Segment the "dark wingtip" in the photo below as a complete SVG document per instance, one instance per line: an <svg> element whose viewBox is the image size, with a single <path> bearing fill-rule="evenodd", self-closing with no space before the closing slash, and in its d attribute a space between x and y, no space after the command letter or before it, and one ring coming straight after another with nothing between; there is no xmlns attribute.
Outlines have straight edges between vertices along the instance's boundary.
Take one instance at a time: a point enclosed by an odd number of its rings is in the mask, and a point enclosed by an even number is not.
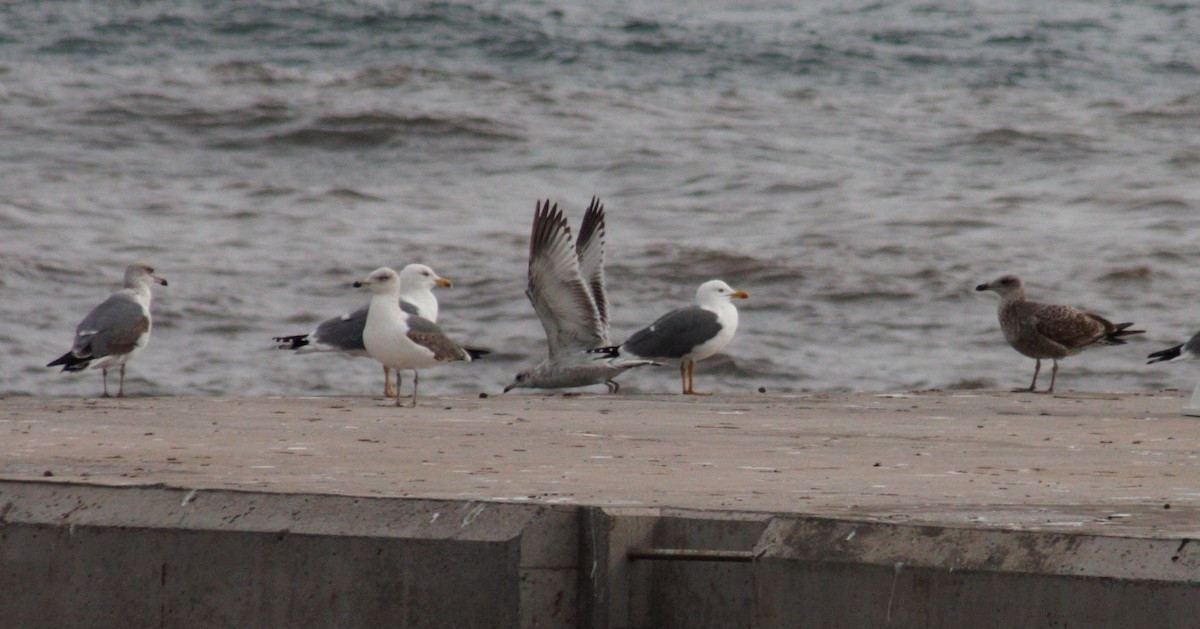
<svg viewBox="0 0 1200 629"><path fill-rule="evenodd" d="M475 360L491 353L493 350L482 348L464 347L463 349L466 351L472 360Z"/></svg>
<svg viewBox="0 0 1200 629"><path fill-rule="evenodd" d="M596 359L605 358L612 358L619 357L619 346L610 346L606 347L602 347L585 350L589 353L601 354L604 355Z"/></svg>
<svg viewBox="0 0 1200 629"><path fill-rule="evenodd" d="M1183 345L1181 344L1176 346L1149 354L1147 364L1151 364L1159 362L1166 362L1174 359L1180 356L1182 352Z"/></svg>
<svg viewBox="0 0 1200 629"><path fill-rule="evenodd" d="M47 364L48 367L63 365L62 372L71 372L80 371L86 368L91 362L90 358L80 358L69 352L68 352Z"/></svg>
<svg viewBox="0 0 1200 629"><path fill-rule="evenodd" d="M293 350L309 345L308 334L302 335L273 337L273 340L278 343L277 348L280 349L289 349Z"/></svg>

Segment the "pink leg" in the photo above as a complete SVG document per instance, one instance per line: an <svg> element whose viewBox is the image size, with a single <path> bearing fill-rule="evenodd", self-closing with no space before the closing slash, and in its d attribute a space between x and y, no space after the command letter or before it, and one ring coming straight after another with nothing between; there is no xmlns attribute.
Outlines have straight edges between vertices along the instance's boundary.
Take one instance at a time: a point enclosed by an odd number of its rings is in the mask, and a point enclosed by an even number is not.
<svg viewBox="0 0 1200 629"><path fill-rule="evenodd" d="M1040 371L1040 359L1036 359L1034 376L1031 385L1027 388L1019 388L1011 390L1014 392L1036 392L1036 384Z"/></svg>

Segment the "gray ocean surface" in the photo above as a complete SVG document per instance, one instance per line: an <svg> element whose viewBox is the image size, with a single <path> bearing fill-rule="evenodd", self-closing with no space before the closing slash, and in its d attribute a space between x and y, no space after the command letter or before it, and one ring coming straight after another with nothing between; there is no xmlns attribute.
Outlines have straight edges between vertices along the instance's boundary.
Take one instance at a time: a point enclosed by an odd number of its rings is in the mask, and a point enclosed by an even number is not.
<svg viewBox="0 0 1200 629"><path fill-rule="evenodd" d="M608 279L616 342L673 307L689 304L700 282L719 277L752 296L741 305L740 331L721 356L698 364L697 389L715 391L895 390L1027 386L1034 364L1007 347L997 326L995 295L975 293L974 285L1011 271L1025 277L1031 297L1078 305L1149 331L1125 346L1098 349L1064 361L1058 384L1063 391L1191 388L1200 373L1183 365L1144 365L1146 353L1183 341L1200 327L1200 4L1183 2L839 1L443 2L168 1L0 3L0 395L98 395L100 373L64 374L43 365L68 349L76 323L118 285L127 262L150 261L171 285L156 290L154 339L128 370L128 395L376 395L383 386L373 360L274 351L271 336L306 332L322 319L355 309L369 298L350 284L379 266L424 262L456 284L440 291L441 325L457 339L496 350L483 361L422 372L423 393L495 392L546 353L543 332L524 293L529 229L536 199L556 200L576 226L591 195L600 195L608 211ZM677 392L678 371L668 367L625 373L622 391Z"/></svg>

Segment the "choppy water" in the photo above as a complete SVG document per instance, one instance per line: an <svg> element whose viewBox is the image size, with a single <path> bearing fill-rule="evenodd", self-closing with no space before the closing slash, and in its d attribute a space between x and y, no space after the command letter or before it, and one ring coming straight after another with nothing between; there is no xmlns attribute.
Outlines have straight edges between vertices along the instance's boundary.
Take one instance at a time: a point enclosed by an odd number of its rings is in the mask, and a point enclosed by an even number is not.
<svg viewBox="0 0 1200 629"><path fill-rule="evenodd" d="M617 340L691 297L700 282L717 276L752 294L726 360L701 363L698 387L713 390L870 390L1026 384L1033 364L1005 346L995 320L995 299L971 289L1005 271L1025 275L1032 296L1081 305L1150 330L1145 339L1067 360L1059 387L1098 390L1192 385L1197 373L1182 366L1143 366L1143 356L1200 329L1195 297L1200 281L1200 7L1193 3L1093 2L804 2L623 2L334 2L25 2L0 4L0 386L2 394L95 395L99 374L63 375L42 366L66 349L77 320L117 285L125 263L146 259L172 282L157 294L154 340L130 369L130 393L230 395L371 394L380 388L378 366L367 360L271 351L271 335L298 332L367 301L350 283L378 266L424 261L457 284L440 292L442 324L457 337L498 350L488 361L428 372L424 392L496 391L544 352L542 332L523 293L528 230L536 198L563 202L575 223L592 193L602 196L609 213L609 277ZM667 369L624 375L627 390L676 392L677 372Z"/></svg>

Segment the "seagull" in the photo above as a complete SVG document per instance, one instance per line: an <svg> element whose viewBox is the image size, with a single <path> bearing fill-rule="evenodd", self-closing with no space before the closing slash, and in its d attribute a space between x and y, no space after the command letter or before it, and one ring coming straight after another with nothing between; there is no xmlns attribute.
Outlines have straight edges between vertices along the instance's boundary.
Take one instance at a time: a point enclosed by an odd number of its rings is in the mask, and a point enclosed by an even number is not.
<svg viewBox="0 0 1200 629"><path fill-rule="evenodd" d="M1119 345L1127 343L1123 337L1145 332L1129 329L1134 323L1114 324L1101 316L1063 305L1026 301L1023 281L1016 275L1006 274L988 283L977 285L976 291L994 291L1000 296L998 315L1001 328L1007 342L1020 353L1036 360L1033 380L1029 388L1017 388L1014 392L1035 392L1042 359L1053 359L1052 381L1046 393L1053 393L1060 360L1096 345Z"/></svg>
<svg viewBox="0 0 1200 629"><path fill-rule="evenodd" d="M400 406L401 369L414 369L412 406L417 406L418 369L456 361L472 361L488 351L463 348L448 338L437 324L418 315L404 312L399 304L400 290L400 277L392 268L381 267L365 278L355 282L354 287L367 287L373 292L362 336L366 353L385 366L396 370L396 405Z"/></svg>
<svg viewBox="0 0 1200 629"><path fill-rule="evenodd" d="M1198 333L1184 344L1177 345L1170 348L1149 354L1147 364L1151 364L1159 362L1171 362L1200 359L1200 333Z"/></svg>
<svg viewBox="0 0 1200 629"><path fill-rule="evenodd" d="M609 344L609 316L604 273L605 217L603 205L594 196L581 222L578 241L573 242L570 228L562 212L548 201L537 203L531 233L527 287L525 291L544 329L548 347L548 356L534 367L521 371L503 391L519 388L555 389L605 384L611 394L620 388L614 378L630 368L654 363L648 360L613 359L597 360L587 350Z"/></svg>
<svg viewBox="0 0 1200 629"><path fill-rule="evenodd" d="M367 352L363 343L363 333L368 313L368 305L364 305L355 311L325 320L309 333L300 335L274 337L279 349L295 350L299 353L330 352L340 352L355 356L368 357ZM439 310L438 301L432 291L434 287L451 288L453 283L448 279L441 277L425 264L408 264L399 273L401 289L399 301L401 309L408 313L417 315L432 322L437 322ZM391 388L390 367L384 366L385 383L384 396L391 398L399 393Z"/></svg>
<svg viewBox="0 0 1200 629"><path fill-rule="evenodd" d="M647 359L679 359L682 393L690 395L709 395L694 390L694 364L717 353L734 337L738 323L738 312L731 299L748 299L748 294L743 291L736 291L723 281L715 279L701 284L696 293L696 304L669 312L647 327L640 330L619 346L599 348L590 351L613 358L625 356Z"/></svg>
<svg viewBox="0 0 1200 629"><path fill-rule="evenodd" d="M76 372L90 367L102 369L104 386L103 397L110 397L107 387L107 372L109 367L120 366L120 381L117 397L123 397L125 366L149 341L152 324L150 306L152 297L150 285L155 283L167 286L167 280L155 274L154 269L146 263L133 263L124 270L124 286L90 311L77 327L71 350L49 363L46 367L63 365L62 371Z"/></svg>

